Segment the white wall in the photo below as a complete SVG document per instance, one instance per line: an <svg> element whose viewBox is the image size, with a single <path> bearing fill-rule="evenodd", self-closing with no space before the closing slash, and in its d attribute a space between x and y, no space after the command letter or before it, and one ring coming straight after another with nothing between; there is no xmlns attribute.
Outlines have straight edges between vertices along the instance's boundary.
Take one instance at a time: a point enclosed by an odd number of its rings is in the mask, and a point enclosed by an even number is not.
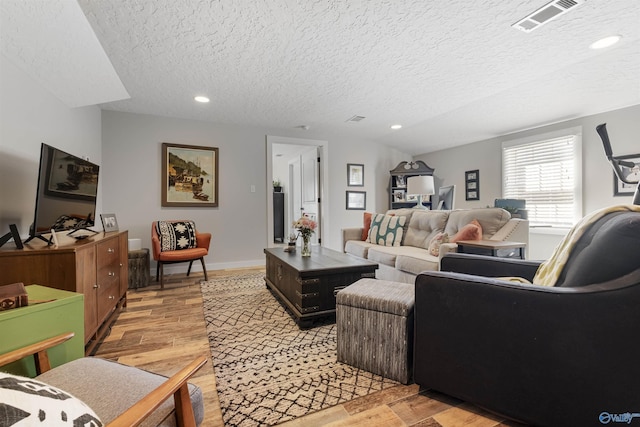
<svg viewBox="0 0 640 427"><path fill-rule="evenodd" d="M208 269L228 268L264 264L263 248L267 246L267 197L271 197L271 177L266 178L266 135L309 138L329 141L328 159L329 173L328 200L325 201L330 229L326 228L324 246L340 250L340 231L342 227L359 226L362 222L362 211L349 211L345 209L346 163L365 163L365 187L356 188L367 192L367 210L383 211L387 209L388 172L401 160L407 160L409 156L392 149L367 141L346 140L340 137L271 129L260 129L218 125L214 123L108 111L104 111L102 119L103 127L103 162L102 175L104 212L116 213L120 228L129 230L130 238L141 238L144 247L150 247L150 226L152 221L160 219L187 218L195 220L199 229L213 233L210 255L206 259ZM219 208L161 208L161 142L219 147ZM176 264L175 269L184 270L187 265ZM255 193L249 192L252 185L257 189Z"/></svg>
<svg viewBox="0 0 640 427"><path fill-rule="evenodd" d="M36 195L40 147L43 142L78 156L87 157L94 163L101 164L101 113L98 107L69 108L18 68L5 56L0 54L0 236L9 231L9 224L16 223L23 238L29 235L29 227L33 220ZM98 212L101 208L101 193L102 181L99 181Z"/></svg>
<svg viewBox="0 0 640 427"><path fill-rule="evenodd" d="M502 180L501 167L501 142L578 126L582 126L583 198L582 215L610 205L631 203L631 196L621 197L613 197L613 174L612 169L605 156L601 140L595 130L596 126L601 123L606 123L613 149L615 155L640 154L640 104L622 109L567 121L436 152L415 156L415 159L423 160L430 166L435 168L436 186L456 184L455 208L473 208L493 206L494 200L501 197ZM562 235L538 234L535 230L531 233L528 254L529 259L544 259L549 257ZM480 201L465 201L464 192L464 171L479 169L480 183Z"/></svg>

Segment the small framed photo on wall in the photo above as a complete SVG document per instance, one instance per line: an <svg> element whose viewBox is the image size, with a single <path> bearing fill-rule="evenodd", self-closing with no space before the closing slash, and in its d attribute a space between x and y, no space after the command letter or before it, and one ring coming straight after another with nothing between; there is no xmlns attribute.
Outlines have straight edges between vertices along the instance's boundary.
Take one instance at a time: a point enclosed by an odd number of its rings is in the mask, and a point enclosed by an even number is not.
<svg viewBox="0 0 640 427"><path fill-rule="evenodd" d="M347 164L347 174L348 186L364 186L364 164Z"/></svg>
<svg viewBox="0 0 640 427"><path fill-rule="evenodd" d="M627 180L632 181L636 181L640 180L640 154L636 154L634 155L630 155L615 157L618 159L622 159L634 164L632 168L630 164L627 166L619 166L623 177ZM637 184L628 184L618 179L614 171L613 175L614 185L614 196L629 196L634 194Z"/></svg>
<svg viewBox="0 0 640 427"><path fill-rule="evenodd" d="M351 210L366 210L366 192L362 191L346 191L346 209Z"/></svg>
<svg viewBox="0 0 640 427"><path fill-rule="evenodd" d="M465 171L465 200L469 201L474 200L479 200L479 170Z"/></svg>

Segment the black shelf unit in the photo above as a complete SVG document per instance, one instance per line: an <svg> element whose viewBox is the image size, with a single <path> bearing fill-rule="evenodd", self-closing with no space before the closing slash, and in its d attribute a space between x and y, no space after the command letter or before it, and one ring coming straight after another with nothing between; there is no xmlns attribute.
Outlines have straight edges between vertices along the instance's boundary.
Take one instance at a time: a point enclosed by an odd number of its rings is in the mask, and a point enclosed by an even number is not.
<svg viewBox="0 0 640 427"><path fill-rule="evenodd" d="M405 161L399 163L394 169L390 170L389 199L389 203L390 209L411 208L416 205L417 200L407 201L406 186L407 178L414 176L432 176L435 169L430 167L422 161L418 160L409 162ZM424 206L431 208L431 202L427 203L423 202ZM398 196L405 195L402 199Z"/></svg>

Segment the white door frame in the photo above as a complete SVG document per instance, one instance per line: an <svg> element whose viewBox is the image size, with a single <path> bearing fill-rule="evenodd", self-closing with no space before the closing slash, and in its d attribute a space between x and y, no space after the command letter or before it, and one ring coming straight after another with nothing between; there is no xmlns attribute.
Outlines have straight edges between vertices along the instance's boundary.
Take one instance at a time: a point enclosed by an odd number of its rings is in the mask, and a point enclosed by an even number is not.
<svg viewBox="0 0 640 427"><path fill-rule="evenodd" d="M287 144L317 146L318 150L318 154L321 160L320 165L319 196L321 201L319 210L320 232L319 238L323 244L327 241L325 237L326 232L329 228L329 219L328 214L329 210L328 199L329 177L327 160L328 158L328 141L266 135L266 146L267 150L266 157L267 162L266 169L266 175L267 227L267 247L274 247L273 214L272 182L273 176L273 144Z"/></svg>

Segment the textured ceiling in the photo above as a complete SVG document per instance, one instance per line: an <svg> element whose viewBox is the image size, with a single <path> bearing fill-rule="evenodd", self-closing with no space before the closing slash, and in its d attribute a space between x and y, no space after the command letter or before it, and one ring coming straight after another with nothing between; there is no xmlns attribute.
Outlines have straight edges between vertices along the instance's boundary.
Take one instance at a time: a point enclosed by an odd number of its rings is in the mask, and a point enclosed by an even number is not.
<svg viewBox="0 0 640 427"><path fill-rule="evenodd" d="M640 104L640 2L636 0L588 0L570 12L528 34L512 28L512 24L547 2L537 1L454 0L439 2L420 0L363 0L341 1L319 0L136 0L78 0L79 5L130 97L117 94L100 105L105 109L211 121L221 123L288 129L307 124L309 131L297 129L300 137L319 137L330 140L330 135L367 139L394 146L410 154L418 154L585 115ZM609 34L623 35L621 43L601 52L588 49L589 43ZM195 94L209 95L211 103L204 105L192 101ZM46 4L73 3L68 0L43 2L40 9L48 15ZM87 58L77 57L64 60L83 67ZM59 14L57 26L66 27L69 16ZM367 117L359 123L345 122L354 114ZM389 125L401 122L403 129L391 132ZM30 65L56 68L54 63L38 64L34 59Z"/></svg>

